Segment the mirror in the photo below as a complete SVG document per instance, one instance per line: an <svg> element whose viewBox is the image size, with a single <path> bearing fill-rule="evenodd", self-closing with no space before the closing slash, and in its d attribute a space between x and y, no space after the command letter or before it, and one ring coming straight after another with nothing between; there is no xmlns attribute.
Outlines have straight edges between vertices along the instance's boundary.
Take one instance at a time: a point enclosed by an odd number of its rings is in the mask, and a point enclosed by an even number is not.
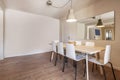
<svg viewBox="0 0 120 80"><path fill-rule="evenodd" d="M79 37L79 39L82 39L87 40L85 39L90 40L114 40L115 38L114 34L115 36L115 31L114 16L114 11L110 11L112 12L109 12L99 15L85 19L78 20L77 25L77 34Z"/></svg>

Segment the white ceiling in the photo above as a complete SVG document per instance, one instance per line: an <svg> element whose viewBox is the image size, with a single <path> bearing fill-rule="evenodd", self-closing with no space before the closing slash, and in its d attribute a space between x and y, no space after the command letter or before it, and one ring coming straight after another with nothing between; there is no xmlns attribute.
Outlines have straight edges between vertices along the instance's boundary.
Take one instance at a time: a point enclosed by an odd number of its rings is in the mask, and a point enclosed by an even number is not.
<svg viewBox="0 0 120 80"><path fill-rule="evenodd" d="M6 6L6 8L12 9L19 10L32 13L43 15L52 17L57 18L59 18L67 14L68 10L70 7L70 3L63 8L54 8L50 6L47 6L46 4L47 0L3 0ZM82 8L86 7L92 4L97 1L100 1L98 0L73 0L73 8L74 10L78 10ZM61 4L63 4L63 2L69 1L67 0L52 0L53 2L55 1L57 5L57 2Z"/></svg>

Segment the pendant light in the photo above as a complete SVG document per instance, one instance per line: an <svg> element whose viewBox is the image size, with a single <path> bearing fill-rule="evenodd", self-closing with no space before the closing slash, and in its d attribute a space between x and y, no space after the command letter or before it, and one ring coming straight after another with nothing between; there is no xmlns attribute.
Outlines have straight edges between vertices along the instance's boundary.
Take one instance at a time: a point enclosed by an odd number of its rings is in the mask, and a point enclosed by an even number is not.
<svg viewBox="0 0 120 80"><path fill-rule="evenodd" d="M98 19L98 22L96 26L99 27L104 27L102 20L103 19Z"/></svg>
<svg viewBox="0 0 120 80"><path fill-rule="evenodd" d="M68 17L66 21L67 22L76 22L77 21L74 14L74 10L72 8L72 0L71 1L71 9L69 11Z"/></svg>

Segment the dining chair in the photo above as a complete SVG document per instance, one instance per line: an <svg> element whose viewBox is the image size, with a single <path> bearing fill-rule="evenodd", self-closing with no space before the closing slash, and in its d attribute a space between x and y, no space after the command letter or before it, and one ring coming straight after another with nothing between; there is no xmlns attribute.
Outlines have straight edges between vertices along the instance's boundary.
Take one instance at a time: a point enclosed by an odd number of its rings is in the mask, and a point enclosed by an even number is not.
<svg viewBox="0 0 120 80"><path fill-rule="evenodd" d="M55 66L56 66L58 58L58 55L63 56L64 58L65 54L64 56L64 51L63 42L58 42L57 49L58 50L56 55Z"/></svg>
<svg viewBox="0 0 120 80"><path fill-rule="evenodd" d="M75 41L73 40L69 40L67 43L75 45Z"/></svg>
<svg viewBox="0 0 120 80"><path fill-rule="evenodd" d="M78 46L82 45L82 42L80 41L75 41L75 45Z"/></svg>
<svg viewBox="0 0 120 80"><path fill-rule="evenodd" d="M75 46L72 44L66 44L66 56L64 57L63 70L62 70L64 73L65 63L66 59L68 59L68 58L72 60L73 60L73 66L75 69L75 80L76 80L77 72L77 62L85 59L85 57L84 56L80 54L76 54L75 50Z"/></svg>
<svg viewBox="0 0 120 80"><path fill-rule="evenodd" d="M95 43L93 42L85 42L85 46L95 46Z"/></svg>
<svg viewBox="0 0 120 80"><path fill-rule="evenodd" d="M55 53L57 53L57 47L56 49L57 44L59 41L60 40L56 40L52 41L52 50L50 56L50 63Z"/></svg>
<svg viewBox="0 0 120 80"><path fill-rule="evenodd" d="M104 55L104 60L97 60L96 58L92 57L89 59L89 61L96 64L101 66L103 71L104 77L105 80L106 80L106 76L104 66L105 65L108 63L110 64L114 78L114 80L116 80L115 74L112 63L110 61L110 57L111 49L111 45L106 45L106 47Z"/></svg>

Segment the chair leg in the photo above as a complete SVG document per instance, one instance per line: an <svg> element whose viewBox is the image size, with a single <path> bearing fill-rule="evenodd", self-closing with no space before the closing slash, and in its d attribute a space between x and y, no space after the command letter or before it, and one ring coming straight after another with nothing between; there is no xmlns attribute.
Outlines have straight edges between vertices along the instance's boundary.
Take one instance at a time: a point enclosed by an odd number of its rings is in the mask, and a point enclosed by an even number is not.
<svg viewBox="0 0 120 80"><path fill-rule="evenodd" d="M86 71L86 61L84 59L84 66L85 64L84 71L83 77L85 77Z"/></svg>
<svg viewBox="0 0 120 80"><path fill-rule="evenodd" d="M92 65L92 73L94 70L94 62Z"/></svg>
<svg viewBox="0 0 120 80"><path fill-rule="evenodd" d="M113 76L114 76L114 80L116 80L115 74L112 63L110 62L108 63L111 65Z"/></svg>
<svg viewBox="0 0 120 80"><path fill-rule="evenodd" d="M62 72L64 72L65 65L66 61L66 57L64 55L63 63L63 67Z"/></svg>
<svg viewBox="0 0 120 80"><path fill-rule="evenodd" d="M106 76L104 67L105 66L101 65L103 70L104 78L106 80Z"/></svg>
<svg viewBox="0 0 120 80"><path fill-rule="evenodd" d="M97 69L97 63L96 65L96 71Z"/></svg>
<svg viewBox="0 0 120 80"><path fill-rule="evenodd" d="M75 69L75 80L76 80L77 76L77 62L75 61L74 60L73 65Z"/></svg>
<svg viewBox="0 0 120 80"><path fill-rule="evenodd" d="M58 53L56 53L56 55L55 66L56 66L58 58Z"/></svg>
<svg viewBox="0 0 120 80"><path fill-rule="evenodd" d="M60 54L59 57L60 61L62 58L62 56Z"/></svg>

